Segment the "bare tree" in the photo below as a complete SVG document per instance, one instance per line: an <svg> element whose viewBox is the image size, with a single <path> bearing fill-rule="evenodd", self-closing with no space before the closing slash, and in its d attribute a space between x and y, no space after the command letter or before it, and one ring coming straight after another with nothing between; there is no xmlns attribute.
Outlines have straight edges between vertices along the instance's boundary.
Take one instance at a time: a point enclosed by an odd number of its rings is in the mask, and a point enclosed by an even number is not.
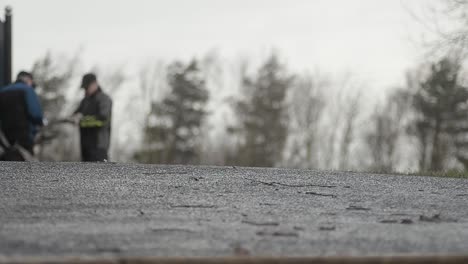
<svg viewBox="0 0 468 264"><path fill-rule="evenodd" d="M424 45L426 51L425 55L434 56L439 59L449 53L457 53L461 56L466 57L467 53L468 35L468 0L440 0L433 2L422 2L416 7L409 7L409 3L402 2L403 5L414 20L424 27L426 33L424 38L417 40Z"/></svg>
<svg viewBox="0 0 468 264"><path fill-rule="evenodd" d="M359 85L351 74L347 74L341 80L333 82L329 91L325 110L327 118L322 126L323 131L321 133L322 141L322 167L330 169L348 169L355 161L350 159L353 147L357 142L358 134L357 127L361 111L361 95Z"/></svg>
<svg viewBox="0 0 468 264"><path fill-rule="evenodd" d="M166 79L166 72L167 64L163 61L152 61L144 64L139 68L134 85L136 86L134 92L128 93L126 97L124 108L125 110L122 116L123 119L128 120L124 128L121 128L122 133L128 138L121 143L126 145L126 152L132 153L132 158L129 160L134 160L133 154L145 146L143 141L145 128L152 121L150 117L152 106L154 102L160 102L165 97L169 90Z"/></svg>
<svg viewBox="0 0 468 264"><path fill-rule="evenodd" d="M401 146L400 142L406 135L408 120L408 112L410 111L411 101L411 97L407 91L402 89L397 89L392 92L383 105L376 105L374 112L371 116L369 130L365 136L367 147L371 155L372 164L370 164L370 170L381 171L387 172L394 171L400 160L398 153L398 147Z"/></svg>
<svg viewBox="0 0 468 264"><path fill-rule="evenodd" d="M200 61L200 71L204 76L206 87L211 97L207 103L206 110L208 114L201 126L200 141L202 142L200 145L200 152L204 154L200 158L200 164L220 165L224 165L226 149L226 145L228 142L225 127L227 121L222 118L229 106L225 104L224 99L226 91L229 87L226 86L224 64L216 50L212 50L203 56Z"/></svg>
<svg viewBox="0 0 468 264"><path fill-rule="evenodd" d="M444 27L440 26L440 23L437 24L437 28L441 36L441 37L438 43L438 47L446 52L448 50L454 52L454 51L463 55L466 56L468 41L468 0L444 0L445 6L446 4L445 10L442 10L445 17L448 21L448 25Z"/></svg>
<svg viewBox="0 0 468 264"><path fill-rule="evenodd" d="M318 73L314 75L308 74L299 78L290 93L288 105L290 113L288 140L285 156L285 166L308 168L316 168L320 165L318 157L320 152L318 143L319 137L320 124L325 106L325 99L323 94L324 90L328 88L329 81Z"/></svg>
<svg viewBox="0 0 468 264"><path fill-rule="evenodd" d="M124 65L119 65L112 67L103 67L95 66L93 70L99 77L100 83L108 94L113 95L117 94L120 90L128 77L125 72L126 72Z"/></svg>
<svg viewBox="0 0 468 264"><path fill-rule="evenodd" d="M348 169L350 166L350 153L351 145L356 137L356 129L357 119L360 112L360 99L361 95L358 91L356 94L348 97L347 101L349 102L348 107L344 113L344 125L340 143L340 158L339 169Z"/></svg>

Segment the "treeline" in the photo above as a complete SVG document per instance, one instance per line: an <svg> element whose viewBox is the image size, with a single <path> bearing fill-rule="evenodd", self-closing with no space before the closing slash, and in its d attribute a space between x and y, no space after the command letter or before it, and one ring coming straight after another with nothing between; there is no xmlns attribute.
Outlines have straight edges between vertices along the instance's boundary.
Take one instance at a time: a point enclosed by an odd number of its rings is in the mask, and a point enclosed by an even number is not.
<svg viewBox="0 0 468 264"><path fill-rule="evenodd" d="M185 65L177 63L168 67L167 76L168 94L160 101L153 103L144 131L142 149L133 156L136 161L150 163L216 164L221 165L262 166L268 167L277 166L331 169L352 169L380 171L406 170L435 171L450 169L461 169L468 165L468 111L468 89L461 75L462 65L456 56L447 56L436 62L425 64L408 74L407 85L391 90L384 101L363 101L362 95L367 91L349 78L338 81L319 74L292 74L276 55L272 54L252 73L242 72L239 79L240 92L230 103L234 122L214 124L225 128L224 134L217 140L209 140L204 122L211 116L206 106L210 96L203 70L195 60ZM375 104L374 111L364 111L364 105ZM208 157L217 157L213 161Z"/></svg>
<svg viewBox="0 0 468 264"><path fill-rule="evenodd" d="M345 169L359 166L352 157L358 141L358 125L360 110L359 88L351 78L344 78L339 82L333 83L330 78L320 75L292 73L276 54L271 54L255 68L251 67L244 61L234 73L226 70L224 73L232 76L223 76L223 67L217 64L220 60L193 60L188 63L175 62L166 67L165 74L159 76L165 78L166 93L151 102L151 108L145 123L141 149L133 154L134 161L148 163L181 164L204 164L272 167L281 166L312 168L336 168ZM229 87L227 82L235 83L232 89L236 92L224 98L219 99L219 85ZM227 105L227 111L219 119L210 118L220 109L225 109ZM209 107L210 100L216 102ZM212 68L218 69L213 75Z"/></svg>
<svg viewBox="0 0 468 264"><path fill-rule="evenodd" d="M113 126L112 158L117 161L172 164L199 164L333 169L385 171L434 171L450 169L464 169L468 164L468 88L462 74L461 60L456 56L446 56L436 62L423 64L408 73L405 86L387 90L389 94L382 100L365 100L367 86L349 74L333 78L318 71L311 73L293 73L277 54L273 53L255 66L245 61L233 65L212 55L186 62L156 63L144 65L135 78L125 75L125 67L106 69L95 67L104 89L114 97L115 104ZM38 82L38 89L47 117L52 120L68 115L82 95L75 84L80 72L78 57L70 59L57 57L48 54L34 64L33 71ZM77 129L64 126L55 140L40 147L39 155L42 160L76 160L78 156Z"/></svg>
<svg viewBox="0 0 468 264"><path fill-rule="evenodd" d="M369 85L349 74L331 76L320 72L299 73L291 71L279 55L274 53L257 63L247 60L233 62L212 54L189 61L155 62L142 65L137 73L130 73L125 65L94 67L102 86L114 99L111 156L114 161L174 164L198 164L312 168L327 169L412 172L457 169L468 170L468 86L463 65L466 57L468 0L447 0L440 9L428 8L448 21L430 21L426 26L435 25L435 40L422 49L432 54L426 62L416 65L408 74L401 87L378 87L387 92L385 98L369 98ZM51 121L70 114L82 95L76 85L83 71L78 55L70 58L48 54L34 62L33 69L46 115ZM78 140L77 129L72 127L56 127L57 136L53 141L37 146L40 160L78 160Z"/></svg>

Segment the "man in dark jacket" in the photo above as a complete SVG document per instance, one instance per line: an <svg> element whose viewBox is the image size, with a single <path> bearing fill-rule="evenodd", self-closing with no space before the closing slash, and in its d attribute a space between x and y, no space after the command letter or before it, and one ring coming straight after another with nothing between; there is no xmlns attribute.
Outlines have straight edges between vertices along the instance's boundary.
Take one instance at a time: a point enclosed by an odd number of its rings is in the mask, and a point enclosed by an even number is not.
<svg viewBox="0 0 468 264"><path fill-rule="evenodd" d="M109 96L104 93L98 83L96 75L92 73L88 73L83 76L81 86L85 91L85 95L78 108L75 112L75 119L79 125L80 129L81 151L82 161L89 162L108 161L108 151L110 144L111 121L112 101Z"/></svg>
<svg viewBox="0 0 468 264"><path fill-rule="evenodd" d="M15 83L7 86L0 89L0 127L8 142L12 146L16 144L27 150L31 154L33 154L34 141L38 131L38 127L43 126L43 114L39 100L39 99L33 87L35 86L32 73L22 71L17 75L17 79Z"/></svg>

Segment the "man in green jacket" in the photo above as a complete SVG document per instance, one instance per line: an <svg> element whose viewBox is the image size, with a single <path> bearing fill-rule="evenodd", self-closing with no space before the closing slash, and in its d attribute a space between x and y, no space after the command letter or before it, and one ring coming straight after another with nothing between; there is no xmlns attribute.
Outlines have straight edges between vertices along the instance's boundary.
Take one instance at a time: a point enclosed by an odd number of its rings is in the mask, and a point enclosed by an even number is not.
<svg viewBox="0 0 468 264"><path fill-rule="evenodd" d="M89 73L84 75L82 79L81 88L85 89L85 95L74 115L77 124L79 124L80 130L81 155L84 162L100 162L108 160L108 152L110 144L111 123L112 109L112 101L108 95L103 92L97 80L96 74Z"/></svg>

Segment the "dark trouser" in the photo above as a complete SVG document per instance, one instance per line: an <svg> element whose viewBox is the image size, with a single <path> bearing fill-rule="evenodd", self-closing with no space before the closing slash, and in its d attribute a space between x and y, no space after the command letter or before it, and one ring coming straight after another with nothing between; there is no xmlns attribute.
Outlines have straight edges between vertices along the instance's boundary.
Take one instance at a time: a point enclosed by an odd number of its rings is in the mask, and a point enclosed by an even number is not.
<svg viewBox="0 0 468 264"><path fill-rule="evenodd" d="M25 159L18 150L17 150L13 148L9 148L11 149L6 149L4 153L1 155L0 160L5 161L25 161Z"/></svg>
<svg viewBox="0 0 468 264"><path fill-rule="evenodd" d="M107 150L105 149L89 148L83 147L81 149L82 161L85 162L102 162L109 159L108 158Z"/></svg>
<svg viewBox="0 0 468 264"><path fill-rule="evenodd" d="M17 148L14 147L4 148L4 153L1 155L0 160L3 161L25 161L25 158ZM34 155L33 151L33 147L32 145L29 145L25 146L21 146L32 155Z"/></svg>
<svg viewBox="0 0 468 264"><path fill-rule="evenodd" d="M33 144L29 144L27 145L21 146L26 150L32 155L34 155L34 146Z"/></svg>

